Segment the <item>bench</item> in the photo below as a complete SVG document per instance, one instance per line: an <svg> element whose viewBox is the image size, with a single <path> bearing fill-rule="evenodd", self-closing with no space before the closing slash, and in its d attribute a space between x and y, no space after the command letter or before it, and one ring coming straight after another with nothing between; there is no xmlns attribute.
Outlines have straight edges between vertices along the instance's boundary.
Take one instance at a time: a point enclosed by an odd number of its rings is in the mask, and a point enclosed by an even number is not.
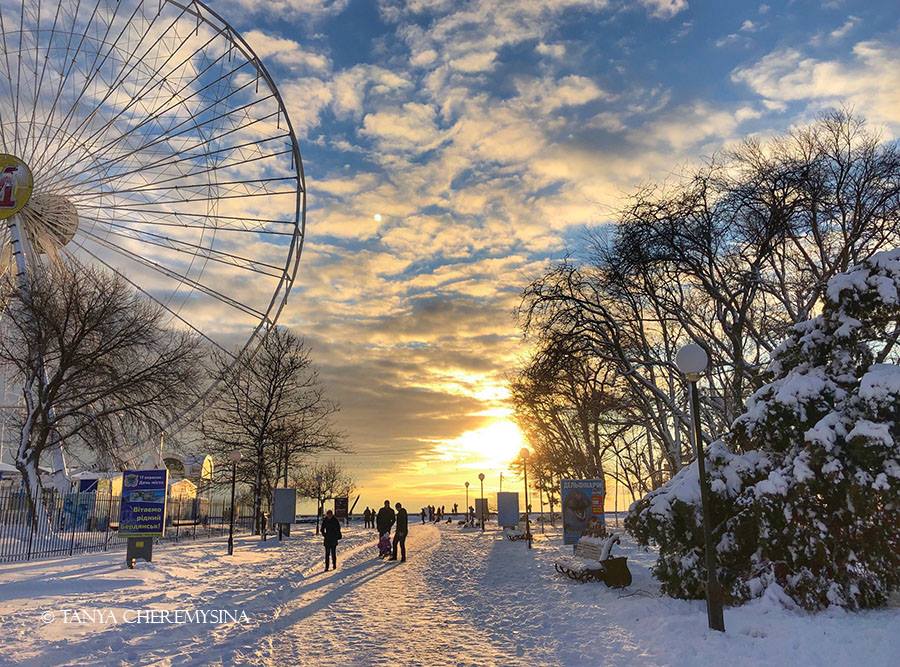
<svg viewBox="0 0 900 667"><path fill-rule="evenodd" d="M556 571L574 580L582 582L601 581L612 587L622 587L630 585L632 578L627 566L627 557L610 557L612 545L620 543L620 538L614 535L602 539L586 537L579 540L575 545L573 557L559 557L554 564Z"/></svg>

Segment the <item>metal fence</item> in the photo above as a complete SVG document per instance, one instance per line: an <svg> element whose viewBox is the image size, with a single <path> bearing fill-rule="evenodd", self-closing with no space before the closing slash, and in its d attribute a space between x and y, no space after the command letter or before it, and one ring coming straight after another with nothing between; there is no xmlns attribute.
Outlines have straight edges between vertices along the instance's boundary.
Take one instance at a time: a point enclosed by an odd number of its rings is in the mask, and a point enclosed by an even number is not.
<svg viewBox="0 0 900 667"><path fill-rule="evenodd" d="M125 549L127 538L118 534L120 496L94 493L77 493L61 494L49 490L44 492L44 513L33 527L24 491L0 491L0 563L5 563L121 549ZM169 497L167 506L165 535L157 539L158 544L226 536L229 530L230 504L227 500L191 499ZM235 533L250 533L253 526L253 512L250 506L235 504Z"/></svg>

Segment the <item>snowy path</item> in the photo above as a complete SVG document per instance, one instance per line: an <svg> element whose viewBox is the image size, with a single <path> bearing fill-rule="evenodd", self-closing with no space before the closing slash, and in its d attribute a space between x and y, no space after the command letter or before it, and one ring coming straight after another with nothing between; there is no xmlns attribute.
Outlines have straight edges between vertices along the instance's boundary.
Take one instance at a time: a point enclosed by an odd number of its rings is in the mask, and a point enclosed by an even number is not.
<svg viewBox="0 0 900 667"><path fill-rule="evenodd" d="M840 611L811 615L787 611L773 600L761 600L726 612L726 635L706 630L704 603L663 598L647 567L654 557L626 544L624 548L636 580L626 592L608 589L601 584L576 584L556 575L551 564L561 550L557 534L539 539L530 552L524 544L504 541L498 531L462 531L454 526L415 526L408 539L409 562L402 564L375 559L374 533L355 527L346 530L339 551L339 570L322 573L322 544L305 528L285 543L240 540L234 559L223 555L224 544L187 545L158 551L155 562L130 571L121 567L122 553L0 567L0 664L323 665L730 665L892 665L900 653L900 608L849 614ZM123 623L124 615L138 610L213 609L243 610L248 617L237 623ZM116 622L65 623L64 610L106 610ZM55 616L48 624L42 616L48 612Z"/></svg>

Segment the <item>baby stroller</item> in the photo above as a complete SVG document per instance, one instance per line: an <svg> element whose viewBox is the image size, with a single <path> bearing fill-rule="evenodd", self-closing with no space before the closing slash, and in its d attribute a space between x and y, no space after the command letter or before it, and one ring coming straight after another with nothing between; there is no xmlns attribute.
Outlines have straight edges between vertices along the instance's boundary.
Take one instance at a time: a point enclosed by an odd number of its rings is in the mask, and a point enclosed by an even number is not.
<svg viewBox="0 0 900 667"><path fill-rule="evenodd" d="M385 532L380 538L378 542L379 558L384 558L390 556L392 552L392 546L389 534Z"/></svg>

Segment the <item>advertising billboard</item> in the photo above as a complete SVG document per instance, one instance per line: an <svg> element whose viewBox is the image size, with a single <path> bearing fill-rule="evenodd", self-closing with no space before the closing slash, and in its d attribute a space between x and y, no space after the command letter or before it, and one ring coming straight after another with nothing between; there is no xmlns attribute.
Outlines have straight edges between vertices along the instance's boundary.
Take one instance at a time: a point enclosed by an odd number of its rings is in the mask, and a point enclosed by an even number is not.
<svg viewBox="0 0 900 667"><path fill-rule="evenodd" d="M123 476L119 529L119 535L132 537L161 535L164 533L166 510L168 470L140 470L124 471Z"/></svg>
<svg viewBox="0 0 900 667"><path fill-rule="evenodd" d="M605 525L604 509L605 489L604 480L600 479L576 480L564 478L561 482L561 498L563 522L564 544L575 544L582 535L601 533Z"/></svg>
<svg viewBox="0 0 900 667"><path fill-rule="evenodd" d="M341 519L347 518L348 514L349 500L347 497L339 497L334 499L334 514L336 518Z"/></svg>
<svg viewBox="0 0 900 667"><path fill-rule="evenodd" d="M479 523L483 521L487 521L489 518L489 511L487 498L476 498L475 501L476 519Z"/></svg>
<svg viewBox="0 0 900 667"><path fill-rule="evenodd" d="M518 492L499 492L497 495L497 504L498 524L502 527L517 527L520 517L519 506L519 496Z"/></svg>
<svg viewBox="0 0 900 667"><path fill-rule="evenodd" d="M271 519L273 524L290 524L294 523L296 516L296 489L290 488L277 488L273 490L273 506Z"/></svg>

